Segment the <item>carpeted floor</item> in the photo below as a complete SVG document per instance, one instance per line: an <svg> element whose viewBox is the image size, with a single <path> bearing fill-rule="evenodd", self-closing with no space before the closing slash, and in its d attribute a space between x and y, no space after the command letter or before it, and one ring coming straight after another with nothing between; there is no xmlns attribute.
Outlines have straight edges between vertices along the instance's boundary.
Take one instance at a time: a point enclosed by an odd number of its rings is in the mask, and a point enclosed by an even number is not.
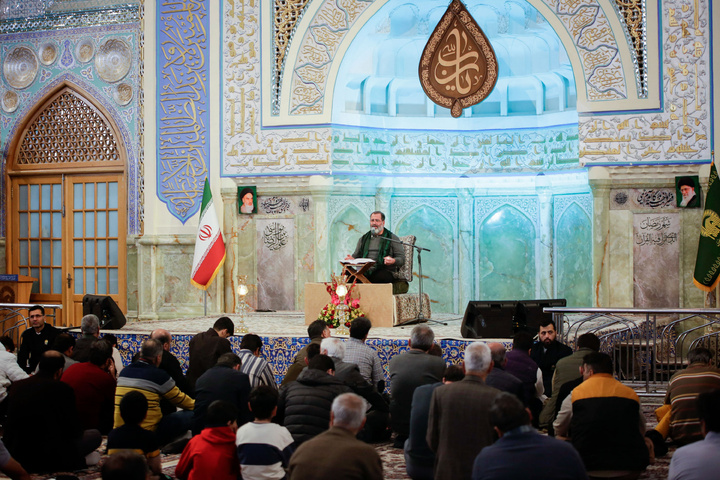
<svg viewBox="0 0 720 480"><path fill-rule="evenodd" d="M404 479L409 479L405 471L405 463L402 449L392 448L392 442L388 441L374 445L382 460L384 469L384 478L389 480ZM640 480L663 480L667 478L669 463L675 448L671 446L668 454L658 459L641 475ZM180 455L162 455L163 473L175 478L174 471ZM67 474L74 475L83 480L91 480L100 479L99 466L86 470ZM655 404L643 402L643 412L647 420L648 428L652 428L657 423L654 415ZM41 480L48 480L56 478L57 474L51 475L33 475L32 479ZM1 474L0 478L7 478Z"/></svg>

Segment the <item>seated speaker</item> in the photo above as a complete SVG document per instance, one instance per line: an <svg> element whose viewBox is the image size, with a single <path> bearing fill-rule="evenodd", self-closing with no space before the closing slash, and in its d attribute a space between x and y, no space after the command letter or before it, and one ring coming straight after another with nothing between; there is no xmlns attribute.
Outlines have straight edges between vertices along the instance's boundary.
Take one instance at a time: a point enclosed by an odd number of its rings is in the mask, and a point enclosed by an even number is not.
<svg viewBox="0 0 720 480"><path fill-rule="evenodd" d="M82 302L83 304L83 315L93 314L98 316L100 328L114 330L120 329L126 324L126 320L125 316L115 302L110 296L94 295L84 295Z"/></svg>

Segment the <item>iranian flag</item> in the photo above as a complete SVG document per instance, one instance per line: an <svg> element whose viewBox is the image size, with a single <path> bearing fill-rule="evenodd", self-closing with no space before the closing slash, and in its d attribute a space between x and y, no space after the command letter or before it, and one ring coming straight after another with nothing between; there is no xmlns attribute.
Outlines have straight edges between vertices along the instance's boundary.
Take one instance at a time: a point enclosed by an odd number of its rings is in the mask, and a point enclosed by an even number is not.
<svg viewBox="0 0 720 480"><path fill-rule="evenodd" d="M225 245L219 225L208 180L206 179L203 192L203 196L195 247L191 279L192 284L198 288L206 290L212 282L220 269L225 259Z"/></svg>

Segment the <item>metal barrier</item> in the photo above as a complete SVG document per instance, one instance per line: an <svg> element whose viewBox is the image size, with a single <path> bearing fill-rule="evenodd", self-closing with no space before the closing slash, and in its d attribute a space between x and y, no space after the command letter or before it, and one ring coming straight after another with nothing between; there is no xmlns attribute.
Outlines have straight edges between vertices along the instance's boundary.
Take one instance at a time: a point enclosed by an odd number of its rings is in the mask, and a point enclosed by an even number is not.
<svg viewBox="0 0 720 480"><path fill-rule="evenodd" d="M2 325L2 334L11 336L16 346L19 345L20 337L23 330L29 327L27 317L22 313L37 304L35 304L0 303L0 314ZM46 321L54 326L56 323L56 310L61 310L63 305L47 304L39 304L45 309ZM8 322L12 322L12 325L8 326Z"/></svg>
<svg viewBox="0 0 720 480"><path fill-rule="evenodd" d="M629 309L546 307L543 312L553 313L562 342L574 346L581 334L591 332L600 338L602 351L612 356L616 374L619 380L633 388L644 389L643 396L663 396L671 375L687 366L687 351L698 346L704 346L715 351L715 358L719 360L720 309ZM690 320L695 324L688 327L680 324Z"/></svg>

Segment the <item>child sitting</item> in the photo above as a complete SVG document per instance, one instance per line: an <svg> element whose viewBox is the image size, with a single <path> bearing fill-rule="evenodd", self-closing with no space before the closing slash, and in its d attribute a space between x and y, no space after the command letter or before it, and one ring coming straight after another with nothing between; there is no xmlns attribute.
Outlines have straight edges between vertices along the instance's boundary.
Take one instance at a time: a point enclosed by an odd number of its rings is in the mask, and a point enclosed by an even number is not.
<svg viewBox="0 0 720 480"><path fill-rule="evenodd" d="M242 426L237 432L236 445L243 480L268 479L285 479L285 469L293 452L293 439L289 431L284 427L270 422L277 412L278 393L274 388L262 384L251 391L249 399L249 407L256 420Z"/></svg>
<svg viewBox="0 0 720 480"><path fill-rule="evenodd" d="M235 452L235 433L237 429L237 408L232 404L226 401L216 400L208 407L205 419L205 428L197 435L192 438L184 449L174 472L179 480L202 480L206 479L221 480L238 480L240 472L239 465Z"/></svg>
<svg viewBox="0 0 720 480"><path fill-rule="evenodd" d="M130 450L145 456L151 471L155 475L162 476L162 470L159 447L154 432L144 429L140 425L147 415L148 405L146 397L140 391L130 391L121 398L119 408L121 417L125 424L114 429L108 434L107 451L109 455L125 450Z"/></svg>

